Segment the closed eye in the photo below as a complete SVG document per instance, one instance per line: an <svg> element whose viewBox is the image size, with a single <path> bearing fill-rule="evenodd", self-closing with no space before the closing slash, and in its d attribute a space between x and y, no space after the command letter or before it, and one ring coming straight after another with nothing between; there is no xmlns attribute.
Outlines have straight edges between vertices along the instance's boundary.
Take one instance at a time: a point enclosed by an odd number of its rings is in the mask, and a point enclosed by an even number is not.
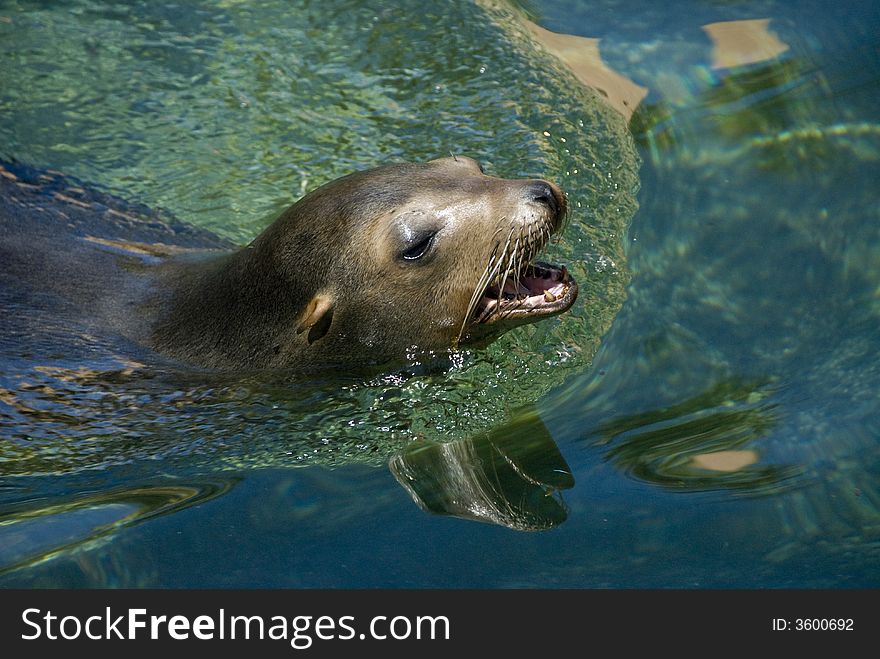
<svg viewBox="0 0 880 659"><path fill-rule="evenodd" d="M431 248L438 232L434 231L423 235L418 238L415 243L410 246L400 254L403 259L411 261L417 260L423 257Z"/></svg>

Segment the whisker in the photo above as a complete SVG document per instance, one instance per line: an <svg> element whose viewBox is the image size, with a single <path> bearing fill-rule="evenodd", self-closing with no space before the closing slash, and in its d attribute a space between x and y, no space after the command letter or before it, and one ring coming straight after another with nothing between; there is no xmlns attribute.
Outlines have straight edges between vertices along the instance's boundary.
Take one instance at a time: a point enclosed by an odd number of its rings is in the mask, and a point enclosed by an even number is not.
<svg viewBox="0 0 880 659"><path fill-rule="evenodd" d="M498 269L503 259L503 253L499 256L498 251L501 242L496 242L490 255L488 264L484 270L473 293L468 305L459 333L455 341L455 346L460 341L468 320L476 307L483 293ZM494 235L498 235L503 228L499 226Z"/></svg>
<svg viewBox="0 0 880 659"><path fill-rule="evenodd" d="M509 304L509 308L501 313L507 315L516 308L522 305L523 301L520 297L519 292L519 283L518 278L520 271L520 261L522 249L526 246L522 244L522 228L520 228L520 236L516 239L513 250L511 252L511 256L509 264L514 277L515 297L513 301Z"/></svg>
<svg viewBox="0 0 880 659"><path fill-rule="evenodd" d="M509 247L511 238L514 230L512 227L505 246L506 268L504 272L504 276L500 279L498 297L497 302L500 307L504 286L506 285L511 268L512 262L512 255L507 248Z"/></svg>

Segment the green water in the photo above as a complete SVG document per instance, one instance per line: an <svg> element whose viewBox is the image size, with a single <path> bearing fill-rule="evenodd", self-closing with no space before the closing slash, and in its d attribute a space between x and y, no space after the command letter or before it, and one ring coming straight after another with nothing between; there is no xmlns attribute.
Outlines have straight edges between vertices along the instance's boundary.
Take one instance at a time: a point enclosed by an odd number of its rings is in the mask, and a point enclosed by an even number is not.
<svg viewBox="0 0 880 659"><path fill-rule="evenodd" d="M877 586L880 573L880 486L878 482L880 302L880 243L877 12L862 4L700 3L557 2L521 4L368 2L40 3L0 2L0 157L53 169L244 243L301 193L340 175L391 160L421 160L458 152L478 158L494 175L553 178L566 189L572 208L570 223L547 257L567 263L582 287L572 313L510 334L485 351L464 354L446 373L414 373L306 384L279 378L179 377L127 365L122 356L96 348L35 365L8 348L0 364L0 585L133 586L825 586ZM599 38L608 65L650 91L629 125L528 36L521 21L527 17L554 31ZM765 61L734 69L713 69L705 23L763 17L790 49ZM699 458L725 450L750 457L733 471L706 469Z"/></svg>
<svg viewBox="0 0 880 659"><path fill-rule="evenodd" d="M9 155L27 163L44 163L152 206L166 207L181 218L245 243L305 190L351 171L398 159L423 160L458 152L475 156L492 172L506 177L545 176L563 184L581 219L548 256L570 263L573 274L583 280L582 297L593 302L575 315L521 332L440 379L356 381L314 404L314 392L292 393L283 384L221 381L183 393L183 399L223 404L230 398L248 405L245 414L290 428L263 460L272 462L279 450L307 460L315 450L348 461L354 452L375 460L414 437L444 439L491 427L587 363L622 301L626 278L620 237L635 209L638 161L622 121L598 103L591 92L570 85L557 63L530 47L510 10L486 11L467 2L433 16L416 6L355 3L291 5L284 2L253 9L249 3L174 6L86 4L40 11L25 7L12 12L4 47L13 60L39 47L30 66L12 65L9 89L23 91L4 103L11 117L2 141ZM131 419L131 396L156 397L137 380L128 396L111 393L105 404L114 407L113 424L157 424L160 435L167 430L166 410L150 404ZM233 422L192 418L190 406L179 405L175 428L184 434L197 424L218 441L254 434ZM118 445L107 442L84 459L116 461ZM70 393L76 405L91 408L92 382ZM30 80L34 68L46 74L38 87ZM45 384L57 390L71 387L56 378ZM255 430L264 442L266 427Z"/></svg>

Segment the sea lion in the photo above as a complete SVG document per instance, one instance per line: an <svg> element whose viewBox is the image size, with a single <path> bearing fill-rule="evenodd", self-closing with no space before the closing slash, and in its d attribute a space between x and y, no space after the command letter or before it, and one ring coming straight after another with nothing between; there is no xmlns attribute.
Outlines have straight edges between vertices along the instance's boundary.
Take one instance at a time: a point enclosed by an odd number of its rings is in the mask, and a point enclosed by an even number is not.
<svg viewBox="0 0 880 659"><path fill-rule="evenodd" d="M387 364L423 351L436 352L486 343L510 328L564 312L576 301L577 284L562 267L532 262L552 234L560 229L567 212L566 197L557 186L545 180L508 180L485 175L476 160L456 155L423 163L392 164L352 174L319 187L292 205L246 247L231 251L174 249L164 237L159 248L111 237L86 236L95 246L131 259L132 250L140 252L137 268L130 263L117 271L141 282L136 285L103 281L104 297L126 296L126 300L91 306L112 318L128 339L180 362L201 367L228 369L290 368L302 370Z"/></svg>

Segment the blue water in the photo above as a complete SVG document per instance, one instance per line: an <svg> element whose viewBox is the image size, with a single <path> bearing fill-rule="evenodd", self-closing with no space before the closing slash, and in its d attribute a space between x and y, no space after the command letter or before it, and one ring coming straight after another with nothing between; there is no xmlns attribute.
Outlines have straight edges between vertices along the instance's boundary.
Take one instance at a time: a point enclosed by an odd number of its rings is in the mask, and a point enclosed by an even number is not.
<svg viewBox="0 0 880 659"><path fill-rule="evenodd" d="M445 374L359 383L333 394L278 382L220 380L183 386L135 369L133 377L104 353L42 369L4 355L0 385L0 586L141 587L875 587L880 584L880 207L880 48L880 11L869 3L637 3L540 0L495 13L470 3L451 3L434 17L361 2L245 8L207 2L188 10L159 3L135 5L0 3L2 62L0 155L57 170L243 241L305 188L383 159L424 159L454 148L485 161L500 176L551 176L568 189L574 212L556 251L586 286L571 316L510 338ZM630 122L618 117L516 26L527 19L557 33L597 39L606 66L647 90ZM706 24L769 18L767 28L787 49L738 66L715 66Z"/></svg>

